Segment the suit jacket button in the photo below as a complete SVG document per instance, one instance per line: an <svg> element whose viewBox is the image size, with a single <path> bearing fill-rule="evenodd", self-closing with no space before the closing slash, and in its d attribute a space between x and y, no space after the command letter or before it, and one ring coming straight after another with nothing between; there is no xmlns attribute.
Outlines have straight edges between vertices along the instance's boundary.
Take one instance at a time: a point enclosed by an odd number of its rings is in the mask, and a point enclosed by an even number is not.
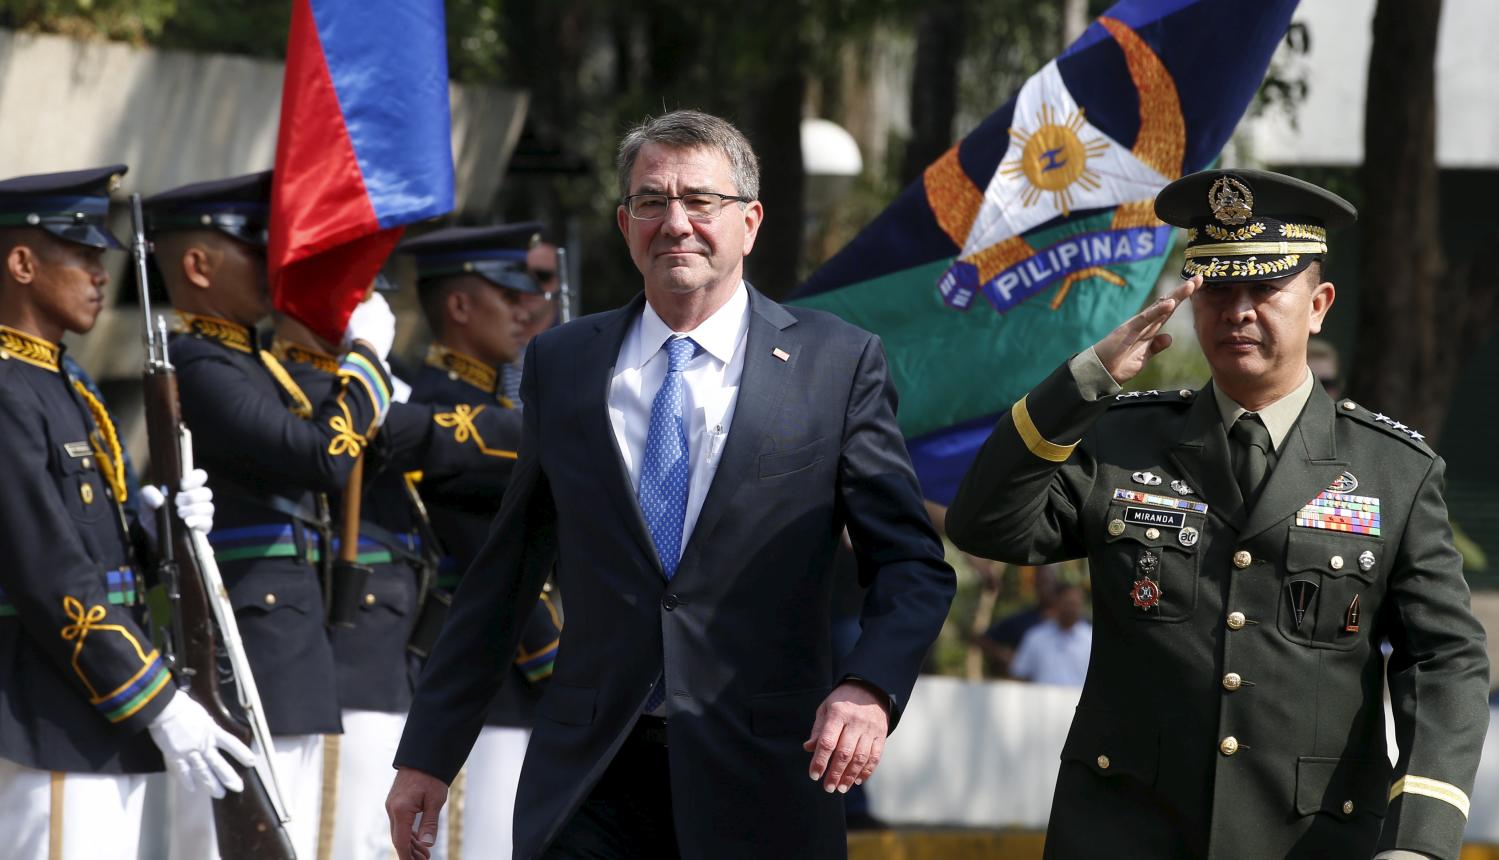
<svg viewBox="0 0 1499 860"><path fill-rule="evenodd" d="M1226 622L1229 629L1238 631L1245 626L1247 619L1243 612L1233 611L1228 614Z"/></svg>
<svg viewBox="0 0 1499 860"><path fill-rule="evenodd" d="M668 611L672 611L679 605L680 601L677 595L673 593L674 594L667 594L662 601L662 606Z"/></svg>
<svg viewBox="0 0 1499 860"><path fill-rule="evenodd" d="M1237 673L1231 672L1224 675L1222 681L1222 685L1226 690L1233 691L1238 690L1242 684L1241 676Z"/></svg>
<svg viewBox="0 0 1499 860"><path fill-rule="evenodd" d="M1226 736L1220 743L1219 749L1224 756L1232 756L1238 751L1240 746L1238 740L1233 736Z"/></svg>

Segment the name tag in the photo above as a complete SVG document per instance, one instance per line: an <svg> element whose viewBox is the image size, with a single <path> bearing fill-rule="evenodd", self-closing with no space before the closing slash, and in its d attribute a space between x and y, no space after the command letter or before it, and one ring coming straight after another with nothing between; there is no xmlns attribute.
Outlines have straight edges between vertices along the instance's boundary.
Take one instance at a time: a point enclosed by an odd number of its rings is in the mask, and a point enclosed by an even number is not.
<svg viewBox="0 0 1499 860"><path fill-rule="evenodd" d="M1185 526L1186 520L1186 514L1180 511L1171 511L1134 507L1126 507L1124 518L1127 523L1152 526L1160 526L1179 529Z"/></svg>
<svg viewBox="0 0 1499 860"><path fill-rule="evenodd" d="M91 453L91 445L86 441L80 441L76 442L68 442L63 445L65 452L72 458L77 459L89 456Z"/></svg>

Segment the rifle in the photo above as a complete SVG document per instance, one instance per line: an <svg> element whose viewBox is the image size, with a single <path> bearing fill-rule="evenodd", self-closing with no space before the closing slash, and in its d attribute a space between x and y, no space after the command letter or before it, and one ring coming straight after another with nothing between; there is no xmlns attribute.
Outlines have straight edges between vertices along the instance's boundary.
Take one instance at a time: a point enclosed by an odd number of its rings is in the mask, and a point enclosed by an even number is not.
<svg viewBox="0 0 1499 860"><path fill-rule="evenodd" d="M570 282L568 261L566 247L559 246L556 251L557 263L559 314L560 323L566 323L571 321L574 315L573 310L573 295Z"/></svg>
<svg viewBox="0 0 1499 860"><path fill-rule="evenodd" d="M169 498L158 510L158 572L172 603L168 659L180 689L199 703L223 729L259 749L255 767L245 768L231 758L228 763L244 781L244 790L213 801L214 823L222 860L295 860L295 852L285 825L289 820L273 767L273 745L227 593L206 535L174 524L174 498L184 474L191 470L191 435L181 418L176 375L168 355L165 319L152 319L148 282L147 244L140 194L130 195L133 235L131 254L140 293L146 358L143 381L152 472ZM231 711L220 687L219 645L226 654L241 716Z"/></svg>

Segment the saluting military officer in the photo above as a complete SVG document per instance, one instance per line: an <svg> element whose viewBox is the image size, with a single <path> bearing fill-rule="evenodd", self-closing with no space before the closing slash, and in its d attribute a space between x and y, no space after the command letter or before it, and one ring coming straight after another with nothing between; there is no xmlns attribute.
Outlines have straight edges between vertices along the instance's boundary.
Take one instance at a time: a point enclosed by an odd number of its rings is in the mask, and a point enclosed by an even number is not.
<svg viewBox="0 0 1499 860"><path fill-rule="evenodd" d="M527 258L542 227L535 222L491 227L443 229L404 243L399 250L415 257L422 308L435 337L413 386L412 401L441 405L456 414L480 410L507 415L516 422L514 435L496 444L512 459L519 439L519 413L498 388L500 369L517 360L525 346L535 298L545 295L542 286L527 272ZM551 674L562 622L552 594L544 591L527 625L520 650L505 671L510 678L492 702L459 786L462 814L451 817L436 854L461 860L460 844L479 849L486 858L509 858L511 851L513 805L521 767L542 688ZM446 551L440 566L439 588L451 594L486 538L500 502L503 485L475 486L468 480L427 481L422 482L433 526Z"/></svg>
<svg viewBox="0 0 1499 860"><path fill-rule="evenodd" d="M392 323L376 314L356 312L349 324L350 349L338 363L338 382L316 399L309 399L274 356L258 348L253 327L269 313L265 250L271 174L266 172L168 190L145 200L147 227L154 244L156 261L179 319L180 332L171 338L170 354L177 371L183 418L193 432L195 461L207 467L219 506L218 524L209 537L223 574L273 738L278 777L292 815L290 833L299 856L315 857L319 817L323 735L341 732L340 706L332 643L327 630L319 561L330 553L321 538L328 524L324 494L340 491L373 432L381 426L389 407L392 387L374 343L389 347ZM178 857L208 857L200 841L190 848L177 847ZM210 826L198 838L212 840Z"/></svg>
<svg viewBox="0 0 1499 860"><path fill-rule="evenodd" d="M126 476L124 449L111 416L89 386L62 367L64 333L91 331L105 300L104 251L122 247L105 226L111 188L126 168L116 166L0 181L0 460L5 464L6 488L0 495L0 544L9 550L0 571L0 826L8 857L135 858L139 841L146 773L168 769L190 789L220 797L243 786L218 751L224 749L249 766L254 756L191 699L177 692L170 671L148 634L141 562L150 562ZM211 529L213 508L201 469L185 475L175 508L188 528ZM153 487L144 500L147 511L162 505L161 493Z"/></svg>
<svg viewBox="0 0 1499 860"><path fill-rule="evenodd" d="M519 433L519 422L502 410L481 410L458 419L455 410L397 401L366 449L357 556L372 572L356 599L353 626L332 630L344 735L325 744L324 793L324 818L319 829L331 843L333 860L375 860L389 856L389 841L382 801L391 778L389 765L399 742L418 667L411 641L423 592L433 585L422 534L420 499L406 482L417 474L438 480L461 475L464 482L487 488L497 503L514 462L507 452L488 449L488 443L503 444L512 452ZM310 400L319 400L339 384L337 348L291 316L277 314L271 351ZM346 492L330 498L334 522L343 523ZM365 301L375 312L394 318L379 291Z"/></svg>
<svg viewBox="0 0 1499 860"><path fill-rule="evenodd" d="M1189 231L1183 284L1054 372L1002 417L965 478L946 519L950 537L966 551L1005 561L1035 563L1087 556L1092 573L1096 625L1092 661L1063 755L1045 851L1048 857L1231 858L1457 858L1487 721L1488 662L1442 498L1444 466L1417 431L1351 400L1331 401L1306 366L1307 338L1319 331L1336 295L1322 276L1328 230L1353 221L1354 208L1333 194L1290 177L1249 170L1213 170L1182 177L1161 191L1155 205L1160 219ZM1118 393L1170 339L1160 326L1188 298L1212 380L1199 390ZM1387 757L1382 701L1387 682L1394 713L1399 756L1393 772ZM1379 644L1388 638L1393 649L1387 672Z"/></svg>

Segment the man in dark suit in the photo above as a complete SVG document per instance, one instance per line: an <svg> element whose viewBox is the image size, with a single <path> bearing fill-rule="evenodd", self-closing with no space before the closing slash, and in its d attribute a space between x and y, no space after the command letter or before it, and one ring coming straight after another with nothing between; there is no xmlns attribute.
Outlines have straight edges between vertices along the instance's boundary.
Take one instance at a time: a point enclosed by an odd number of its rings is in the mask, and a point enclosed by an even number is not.
<svg viewBox="0 0 1499 860"><path fill-rule="evenodd" d="M490 538L461 584L451 616L419 686L396 762L399 771L386 805L399 855L427 857L447 786L468 752L548 573L555 563L569 616L524 765L515 814L516 857L842 857L847 852L842 804L836 794L871 775L954 593L954 580L926 514L894 417L895 397L878 339L822 313L781 307L745 285L741 268L761 222L757 161L742 135L722 119L683 110L642 124L620 144L618 221L646 290L627 306L543 333L528 347L522 392L525 405L519 462ZM832 556L845 524L869 586L861 638L835 676L830 639Z"/></svg>
<svg viewBox="0 0 1499 860"><path fill-rule="evenodd" d="M1089 558L1096 625L1092 661L1062 757L1046 847L1047 858L1337 858L1457 858L1487 720L1488 661L1442 498L1444 466L1415 429L1346 399L1333 403L1308 368L1307 345L1333 305L1335 286L1321 277L1328 230L1353 221L1353 208L1335 195L1289 177L1245 169L1187 175L1163 189L1155 204L1160 219L1189 229L1183 285L1056 370L1002 417L962 484L945 522L952 539L966 551L1020 564ZM1198 390L1119 392L1170 339L1160 326L1190 296L1197 337L1213 373L1209 384ZM1399 756L1392 774L1383 709L1388 684Z"/></svg>

